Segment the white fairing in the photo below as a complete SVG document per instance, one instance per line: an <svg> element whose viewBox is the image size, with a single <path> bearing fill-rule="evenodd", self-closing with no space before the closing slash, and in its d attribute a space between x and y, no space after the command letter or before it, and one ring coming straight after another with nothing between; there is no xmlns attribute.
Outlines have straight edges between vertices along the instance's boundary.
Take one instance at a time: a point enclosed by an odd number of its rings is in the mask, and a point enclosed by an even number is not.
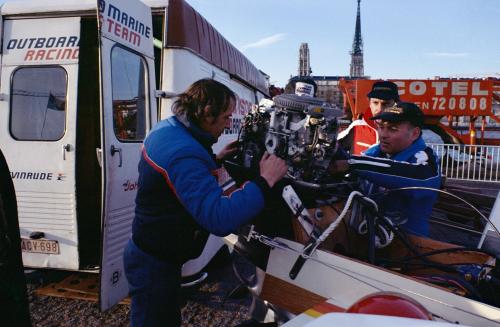
<svg viewBox="0 0 500 327"><path fill-rule="evenodd" d="M500 228L500 191L497 195L494 205L490 214L490 221L494 224L497 229ZM490 227L490 230L494 229Z"/></svg>
<svg viewBox="0 0 500 327"><path fill-rule="evenodd" d="M456 322L460 324L474 326L500 326L500 313L497 308L453 294L445 290L415 280L408 277L391 272L335 254L319 250L313 254L313 258L307 260L295 280L289 279L289 273L299 254L295 252L275 248L270 251L266 273L326 298L333 304L342 308L347 308L364 296L380 291L392 291L411 297L421 304L432 314L436 317L441 317L446 321ZM297 251L301 252L303 245L283 239L278 238L278 241L286 244Z"/></svg>
<svg viewBox="0 0 500 327"><path fill-rule="evenodd" d="M211 234L208 239L201 255L194 259L188 261L183 265L182 270L182 276L186 277L188 276L192 276L198 273L203 270L213 257L221 248L224 244L222 238L216 236Z"/></svg>
<svg viewBox="0 0 500 327"><path fill-rule="evenodd" d="M354 327L359 326L382 327L399 327L403 326L408 327L442 327L463 326L465 325L452 324L443 322L429 321L407 318L376 315L361 314L343 313L330 313L320 317L312 322L302 325L305 327L320 327L333 326ZM285 326L289 327L298 326L292 324L286 324Z"/></svg>
<svg viewBox="0 0 500 327"><path fill-rule="evenodd" d="M496 199L489 217L490 223L485 226L482 236L478 245L478 248L482 248L483 245L488 242L489 239L494 239L498 237L497 232L500 226L500 191L497 195Z"/></svg>
<svg viewBox="0 0 500 327"><path fill-rule="evenodd" d="M138 1L107 1L97 1L101 34L101 47L100 51L102 133L103 171L104 182L103 191L103 234L102 247L100 308L105 311L128 294L128 286L123 267L123 250L130 236L134 212L134 202L137 185L137 168L141 153L142 141L156 119L156 104L154 96L155 85L151 9ZM126 122L135 116L137 129L131 130L126 128ZM124 128L118 128L122 123ZM128 25L128 32L124 32ZM130 22L134 19L135 24Z"/></svg>
<svg viewBox="0 0 500 327"><path fill-rule="evenodd" d="M79 269L78 250L78 235L76 219L75 175L76 115L76 98L78 67L78 42L80 35L80 18L48 18L44 19L29 19L5 20L3 32L3 49L1 75L0 128L0 146L7 160L15 186L18 205L20 231L22 239L28 239L33 232L43 233L42 240L58 241L59 254L34 253L23 252L23 261L25 266L34 267L44 267L74 270Z"/></svg>

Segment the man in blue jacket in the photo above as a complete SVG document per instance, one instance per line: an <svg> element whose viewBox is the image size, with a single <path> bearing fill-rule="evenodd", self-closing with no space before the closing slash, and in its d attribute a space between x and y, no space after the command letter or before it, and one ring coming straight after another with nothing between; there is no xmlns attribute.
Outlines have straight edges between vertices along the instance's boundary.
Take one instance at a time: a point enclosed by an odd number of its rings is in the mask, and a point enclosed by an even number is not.
<svg viewBox="0 0 500 327"><path fill-rule="evenodd" d="M403 229L410 233L423 236L429 236L429 224L428 220L437 197L437 192L424 190L410 190L390 192L385 195L386 190L396 189L406 187L420 187L439 188L441 183L441 176L438 161L432 149L427 146L422 138L422 130L424 123L424 116L421 110L417 105L407 102L399 102L371 118L376 121L379 138L379 143L371 147L359 156L353 155L347 161L335 163L331 170L340 171L351 170L363 180L363 190L367 195L380 194L375 199L378 203L380 209L401 224Z"/></svg>
<svg viewBox="0 0 500 327"><path fill-rule="evenodd" d="M180 326L181 321L179 299L182 265L190 259L199 256L210 233L220 236L225 236L234 231L257 215L264 207L270 188L283 177L287 170L285 162L274 155L265 154L260 163L260 177L248 182L228 196L224 195L214 175L220 163L236 151L236 143L229 144L216 157L212 152L212 146L229 125L236 101L234 93L221 83L208 79L196 81L181 95L171 108L175 115L159 123L145 139L139 167L139 184L131 238L125 250L124 257L125 270L132 298L131 326Z"/></svg>

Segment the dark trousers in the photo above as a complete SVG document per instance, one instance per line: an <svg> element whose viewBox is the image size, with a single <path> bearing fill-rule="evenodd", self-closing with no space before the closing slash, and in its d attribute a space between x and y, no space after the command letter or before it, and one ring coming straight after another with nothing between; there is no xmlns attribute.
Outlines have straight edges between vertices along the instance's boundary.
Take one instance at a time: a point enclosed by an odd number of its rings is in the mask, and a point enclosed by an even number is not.
<svg viewBox="0 0 500 327"><path fill-rule="evenodd" d="M130 318L132 327L138 327L155 326L161 327L181 326L180 303L180 295L181 269L180 265L174 265L158 259L144 252L140 249L130 240L125 249L124 254L124 259L125 273L128 281L130 294L132 299L131 312Z"/></svg>

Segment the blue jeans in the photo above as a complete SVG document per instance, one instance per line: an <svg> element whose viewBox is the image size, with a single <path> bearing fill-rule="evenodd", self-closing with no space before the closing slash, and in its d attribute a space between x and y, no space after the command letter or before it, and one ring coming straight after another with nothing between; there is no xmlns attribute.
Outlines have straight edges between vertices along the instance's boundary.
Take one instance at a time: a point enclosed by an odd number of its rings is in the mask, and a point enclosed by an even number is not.
<svg viewBox="0 0 500 327"><path fill-rule="evenodd" d="M181 267L158 259L144 252L136 246L131 239L127 245L124 252L124 264L126 277L128 281L130 294L132 299L130 320L132 327L161 326L181 326L180 299Z"/></svg>

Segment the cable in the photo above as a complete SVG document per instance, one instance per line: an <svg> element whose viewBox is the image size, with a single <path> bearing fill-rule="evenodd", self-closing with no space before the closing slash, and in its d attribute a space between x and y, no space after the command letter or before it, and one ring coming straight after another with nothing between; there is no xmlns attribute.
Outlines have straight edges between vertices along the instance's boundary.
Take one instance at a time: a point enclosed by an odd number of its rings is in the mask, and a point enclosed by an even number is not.
<svg viewBox="0 0 500 327"><path fill-rule="evenodd" d="M410 277L425 281L431 283L442 285L448 284L449 285L450 283L462 290L467 294L469 293L469 292L466 287L465 287L455 280L449 279L444 278L439 276L423 276L411 275Z"/></svg>
<svg viewBox="0 0 500 327"><path fill-rule="evenodd" d="M455 248L451 248L436 250L424 253L411 257L406 257L401 260L407 261L405 260L411 260L435 255L443 253L456 252L477 252L482 253L488 255L492 257L496 257L486 251L473 248L465 247L453 247Z"/></svg>
<svg viewBox="0 0 500 327"><path fill-rule="evenodd" d="M372 197L380 195L385 195L396 191L413 190L423 190L434 191L434 192L446 194L454 198L459 200L468 205L483 219L492 227L499 237L500 237L500 232L494 224L482 213L473 205L467 201L460 197L444 190L427 187L401 187L403 188L390 189L384 190L384 191L372 194Z"/></svg>

